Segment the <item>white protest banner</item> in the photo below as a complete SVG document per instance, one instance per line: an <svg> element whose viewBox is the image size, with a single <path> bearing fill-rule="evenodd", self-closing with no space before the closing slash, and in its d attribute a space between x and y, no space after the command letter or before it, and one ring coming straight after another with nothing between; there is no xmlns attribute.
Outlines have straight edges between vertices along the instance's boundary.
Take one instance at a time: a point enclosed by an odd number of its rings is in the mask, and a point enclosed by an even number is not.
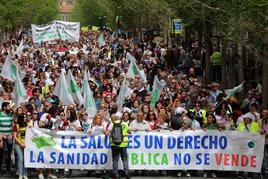
<svg viewBox="0 0 268 179"><path fill-rule="evenodd" d="M31 24L33 40L34 43L38 43L42 42L49 41L57 39L73 41L78 42L80 37L80 23L78 22L72 22L56 21L52 21L51 23L40 25Z"/></svg>
<svg viewBox="0 0 268 179"><path fill-rule="evenodd" d="M234 131L201 131L196 131L178 132L174 131L154 132L137 132L129 135L128 150L130 170L135 170L221 170L243 171L256 172L260 172L263 160L264 146L264 136L250 133L241 133ZM63 131L53 132L47 129L28 128L26 134L26 147L24 152L25 167L30 168L57 168L80 169L112 169L112 164L111 153L109 141L109 136L101 135L92 135L81 132L73 131Z"/></svg>

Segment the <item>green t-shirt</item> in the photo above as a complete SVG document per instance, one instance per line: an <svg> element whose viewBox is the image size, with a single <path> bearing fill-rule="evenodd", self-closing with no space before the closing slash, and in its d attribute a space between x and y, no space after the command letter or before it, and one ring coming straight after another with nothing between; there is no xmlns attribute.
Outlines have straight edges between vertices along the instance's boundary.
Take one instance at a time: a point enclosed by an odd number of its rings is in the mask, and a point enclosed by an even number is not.
<svg viewBox="0 0 268 179"><path fill-rule="evenodd" d="M2 112L0 112L0 134L9 135L12 133L12 128L13 116L14 115L10 114L7 115Z"/></svg>
<svg viewBox="0 0 268 179"><path fill-rule="evenodd" d="M218 128L219 127L215 124L205 124L203 128L207 129L208 130L217 130Z"/></svg>

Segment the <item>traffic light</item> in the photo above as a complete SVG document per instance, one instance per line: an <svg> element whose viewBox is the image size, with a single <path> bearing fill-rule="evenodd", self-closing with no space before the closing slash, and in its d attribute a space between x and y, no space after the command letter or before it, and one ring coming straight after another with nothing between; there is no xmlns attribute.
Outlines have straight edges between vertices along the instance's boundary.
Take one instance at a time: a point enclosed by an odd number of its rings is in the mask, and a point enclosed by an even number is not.
<svg viewBox="0 0 268 179"><path fill-rule="evenodd" d="M99 26L101 30L105 30L106 28L106 16L98 16L98 26Z"/></svg>

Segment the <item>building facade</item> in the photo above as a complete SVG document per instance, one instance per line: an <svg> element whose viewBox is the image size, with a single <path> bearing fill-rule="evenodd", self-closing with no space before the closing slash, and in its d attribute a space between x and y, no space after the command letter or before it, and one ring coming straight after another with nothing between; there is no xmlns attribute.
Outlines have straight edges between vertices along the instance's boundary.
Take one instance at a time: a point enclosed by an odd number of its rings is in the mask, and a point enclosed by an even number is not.
<svg viewBox="0 0 268 179"><path fill-rule="evenodd" d="M58 0L59 15L59 19L63 21L71 21L71 13L74 7L75 1L76 0Z"/></svg>

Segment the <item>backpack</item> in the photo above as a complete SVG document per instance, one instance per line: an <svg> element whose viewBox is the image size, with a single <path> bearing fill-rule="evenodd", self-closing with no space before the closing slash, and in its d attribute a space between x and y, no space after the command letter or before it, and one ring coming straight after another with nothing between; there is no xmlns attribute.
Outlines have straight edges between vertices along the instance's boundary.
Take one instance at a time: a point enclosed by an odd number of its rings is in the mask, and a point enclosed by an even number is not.
<svg viewBox="0 0 268 179"><path fill-rule="evenodd" d="M119 123L113 123L113 127L111 133L111 139L112 143L116 145L120 145L123 142L124 138L123 132L122 121Z"/></svg>

